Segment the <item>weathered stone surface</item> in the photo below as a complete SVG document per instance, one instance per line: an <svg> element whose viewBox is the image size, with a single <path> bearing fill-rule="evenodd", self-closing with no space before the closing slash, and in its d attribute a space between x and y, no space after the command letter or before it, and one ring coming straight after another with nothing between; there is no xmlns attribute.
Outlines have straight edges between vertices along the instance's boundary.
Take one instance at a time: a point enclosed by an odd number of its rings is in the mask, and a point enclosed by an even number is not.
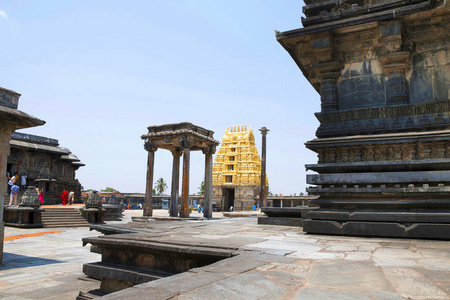
<svg viewBox="0 0 450 300"><path fill-rule="evenodd" d="M343 231L344 235L361 236L373 236L396 237L405 237L405 226L398 223L378 222L361 222L351 221L343 224Z"/></svg>
<svg viewBox="0 0 450 300"><path fill-rule="evenodd" d="M290 226L302 227L302 219L300 218L294 218L274 217L258 217L258 224L271 225Z"/></svg>
<svg viewBox="0 0 450 300"><path fill-rule="evenodd" d="M335 262L317 262L311 266L310 275L308 279L308 286L321 287L327 286L325 287L332 289L344 289L348 291L358 292L362 293L376 291L394 291L394 290L384 277L382 271L374 264L370 262L349 262L345 264L345 267ZM354 275L358 273L358 277Z"/></svg>
<svg viewBox="0 0 450 300"><path fill-rule="evenodd" d="M450 222L445 222L448 224L433 224L427 223L423 224L417 223L410 226L406 228L406 237L411 238L429 238L431 235L433 238L444 239L450 239Z"/></svg>
<svg viewBox="0 0 450 300"><path fill-rule="evenodd" d="M177 298L180 299L237 299L235 300L242 299L242 292L240 288L242 285L250 287L246 293L246 299L262 299L266 296L275 294L282 298L285 293L285 289L282 285L278 285L274 282L266 278L261 274L254 272L252 272L231 277L213 285L205 286L182 295Z"/></svg>
<svg viewBox="0 0 450 300"><path fill-rule="evenodd" d="M318 163L306 167L319 173L307 175L307 183L314 185L306 190L311 194L321 198L310 202L321 207L318 211L308 214L308 220L304 220L304 230L311 233L444 239L450 239L448 214L450 206L448 195L450 184L449 144L450 140L450 102L448 90L450 58L448 35L450 10L445 2L420 2L365 1L349 4L332 1L307 0L303 11L307 17L302 19L304 28L276 33L277 40L288 51L307 79L320 95L321 112L315 114L321 124L316 133L318 138L306 143L306 147L317 153ZM336 214L321 212L321 209L336 210Z"/></svg>
<svg viewBox="0 0 450 300"><path fill-rule="evenodd" d="M306 232L310 233L325 234L329 234L342 235L343 233L343 227L340 223L335 221L321 220L303 219L303 227Z"/></svg>
<svg viewBox="0 0 450 300"><path fill-rule="evenodd" d="M319 299L328 300L342 299L351 300L370 300L371 298L361 293L342 292L338 291L330 290L317 289L307 288L303 288L298 293L294 299L299 300L315 300ZM401 296L400 299L404 299Z"/></svg>
<svg viewBox="0 0 450 300"><path fill-rule="evenodd" d="M447 294L441 289L433 284L429 279L419 272L412 268L392 267L387 267L382 269L386 275L387 279L391 282L392 286L404 296L413 299L447 299Z"/></svg>

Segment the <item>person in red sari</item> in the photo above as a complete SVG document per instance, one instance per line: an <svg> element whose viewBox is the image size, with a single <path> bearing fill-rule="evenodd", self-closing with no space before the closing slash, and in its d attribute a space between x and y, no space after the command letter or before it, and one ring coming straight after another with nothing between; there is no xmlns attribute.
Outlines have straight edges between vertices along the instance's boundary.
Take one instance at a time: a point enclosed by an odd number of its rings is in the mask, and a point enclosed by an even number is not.
<svg viewBox="0 0 450 300"><path fill-rule="evenodd" d="M62 201L62 205L66 205L68 201L68 196L69 194L67 190L65 189L64 189L61 196Z"/></svg>

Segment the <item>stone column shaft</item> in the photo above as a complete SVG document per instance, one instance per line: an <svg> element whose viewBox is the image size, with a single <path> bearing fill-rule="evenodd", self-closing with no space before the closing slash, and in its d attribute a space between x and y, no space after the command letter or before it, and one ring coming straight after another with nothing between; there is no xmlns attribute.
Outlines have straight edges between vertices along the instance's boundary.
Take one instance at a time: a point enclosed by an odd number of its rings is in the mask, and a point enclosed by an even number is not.
<svg viewBox="0 0 450 300"><path fill-rule="evenodd" d="M182 204L180 213L180 217L183 218L188 218L189 216L189 180L190 158L190 149L188 148L184 148L183 151L183 168L182 189Z"/></svg>
<svg viewBox="0 0 450 300"><path fill-rule="evenodd" d="M178 213L179 185L179 178L180 160L180 156L175 153L173 156L173 160L172 179L171 191L170 206L169 215L172 217L178 217Z"/></svg>
<svg viewBox="0 0 450 300"><path fill-rule="evenodd" d="M154 164L154 157L155 151L153 150L148 150L147 172L146 188L145 201L143 216L152 216L152 193L153 186Z"/></svg>
<svg viewBox="0 0 450 300"><path fill-rule="evenodd" d="M0 265L3 260L4 233L4 224L3 220L4 206L4 196L7 191L7 183L5 178L6 174L7 166L7 159L10 153L10 145L11 133L16 129L9 124L4 124L3 121L0 125L0 172L2 180L0 180Z"/></svg>
<svg viewBox="0 0 450 300"><path fill-rule="evenodd" d="M204 192L204 217L207 218L212 218L212 154L210 153L206 153L205 156L205 171Z"/></svg>
<svg viewBox="0 0 450 300"><path fill-rule="evenodd" d="M266 202L267 189L266 184L266 137L268 131L270 131L266 128L264 127L260 129L262 136L261 167L261 181L260 198L259 196L260 204L260 208L265 207L266 207L267 203Z"/></svg>

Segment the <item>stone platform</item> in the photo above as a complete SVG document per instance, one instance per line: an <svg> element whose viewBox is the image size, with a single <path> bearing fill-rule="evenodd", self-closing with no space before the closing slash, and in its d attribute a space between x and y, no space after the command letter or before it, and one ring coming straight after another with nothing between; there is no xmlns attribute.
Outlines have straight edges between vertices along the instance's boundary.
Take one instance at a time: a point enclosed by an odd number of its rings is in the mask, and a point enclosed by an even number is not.
<svg viewBox="0 0 450 300"><path fill-rule="evenodd" d="M260 209L265 215L258 217L258 224L273 225L292 226L303 227L303 219L308 212L317 209L312 207L308 207L267 207Z"/></svg>
<svg viewBox="0 0 450 300"><path fill-rule="evenodd" d="M339 237L305 234L301 228L282 226L258 225L255 218L226 218L206 221L183 221L177 222L163 221L133 222L126 225L95 225L91 228L114 235L84 239L85 242L99 243L103 240L114 239L121 242L130 243L140 242L160 247L193 251L198 247L209 250L210 254L216 252L228 253L229 257L208 265L192 268L184 272L138 285L103 296L104 299L169 299L175 297L179 299L258 299L262 298L285 299L363 299L446 299L450 297L449 242L402 239Z"/></svg>
<svg viewBox="0 0 450 300"><path fill-rule="evenodd" d="M213 240L219 244L222 238L226 247L231 240L247 242L234 251L235 255L212 264L172 276L142 284L107 295L104 299L169 299L175 297L179 299L304 299L369 299L373 300L396 299L450 299L450 269L449 242L413 239L368 238L306 234L298 227L258 225L256 218L221 218L221 213L213 213L214 220L206 221L157 222L153 221L137 224L131 223L125 227L119 226L134 216L142 216L142 210L124 211L124 221L105 221L114 232L125 230L132 232L138 230L171 238L185 239L194 243ZM5 231L6 238L4 263L0 268L0 297L7 299L44 299L48 300L75 299L80 291L86 292L99 287L101 282L83 275L81 265L100 261L100 255L95 252L89 252L89 246L82 247L81 238L94 237L100 234L85 227L75 228L61 228L59 232L24 238L24 234L46 233L49 229L26 229L7 227ZM169 216L167 211L154 210L154 215Z"/></svg>

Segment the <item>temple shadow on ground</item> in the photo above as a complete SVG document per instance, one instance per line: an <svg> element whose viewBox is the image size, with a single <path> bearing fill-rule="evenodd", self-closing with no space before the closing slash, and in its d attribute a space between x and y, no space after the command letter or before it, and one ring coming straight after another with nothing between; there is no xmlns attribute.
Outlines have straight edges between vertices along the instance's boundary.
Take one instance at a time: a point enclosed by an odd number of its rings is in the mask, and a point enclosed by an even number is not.
<svg viewBox="0 0 450 300"><path fill-rule="evenodd" d="M0 265L0 271L5 270L17 268L32 267L46 265L62 263L64 262L62 261L51 259L47 259L38 257L21 255L12 253L4 252L3 255L5 259L3 264Z"/></svg>

